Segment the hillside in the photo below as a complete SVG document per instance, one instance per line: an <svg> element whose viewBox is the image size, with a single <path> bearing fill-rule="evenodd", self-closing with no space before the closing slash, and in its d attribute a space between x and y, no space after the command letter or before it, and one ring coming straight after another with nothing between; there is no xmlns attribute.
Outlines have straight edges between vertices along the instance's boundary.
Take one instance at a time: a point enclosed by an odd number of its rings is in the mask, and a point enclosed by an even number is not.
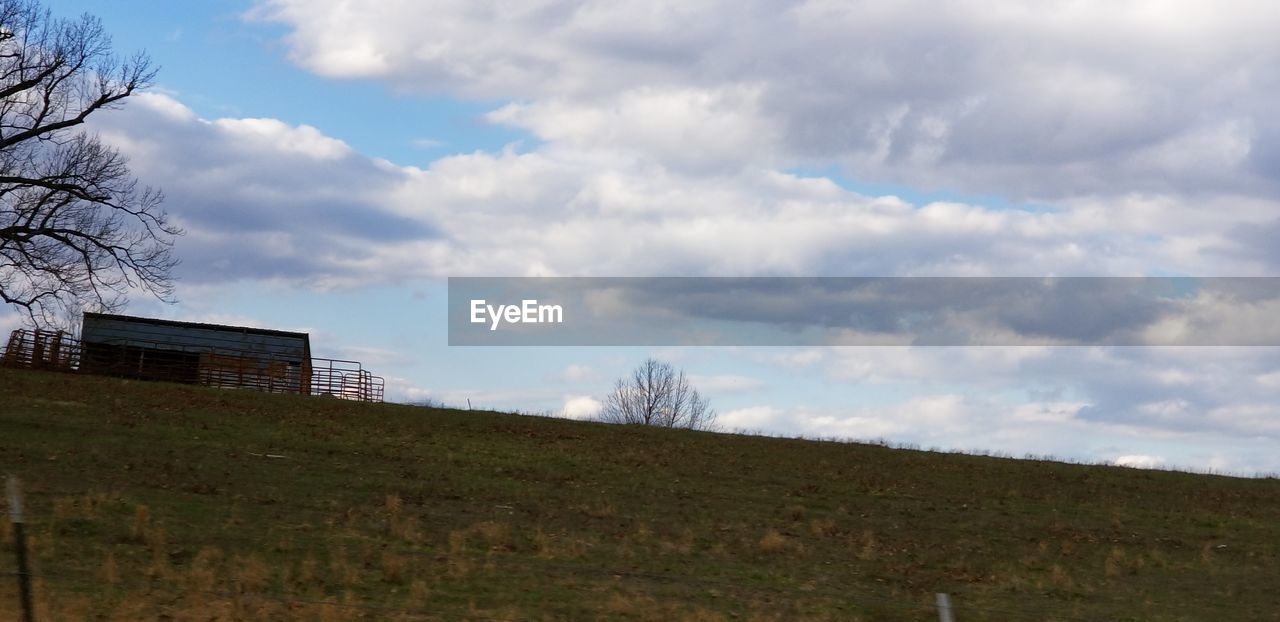
<svg viewBox="0 0 1280 622"><path fill-rule="evenodd" d="M959 620L1280 620L1280 482L888 449L883 447L613 426L497 413L422 408L0 369L0 472L20 475L26 491L40 619L208 619L751 620L933 620L933 593L950 592ZM11 529L0 526L0 619L17 618Z"/></svg>

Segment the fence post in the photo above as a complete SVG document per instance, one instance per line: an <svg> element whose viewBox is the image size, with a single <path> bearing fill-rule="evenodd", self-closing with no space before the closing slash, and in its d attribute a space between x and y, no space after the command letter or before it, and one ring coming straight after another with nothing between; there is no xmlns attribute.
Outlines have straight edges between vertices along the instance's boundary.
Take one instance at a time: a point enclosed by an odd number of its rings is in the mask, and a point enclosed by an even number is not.
<svg viewBox="0 0 1280 622"><path fill-rule="evenodd" d="M952 611L950 599L948 593L936 593L936 602L939 618L939 622L955 622Z"/></svg>
<svg viewBox="0 0 1280 622"><path fill-rule="evenodd" d="M17 562L17 574L19 586L19 593L23 622L33 622L34 618L24 528L24 522L19 482L16 476L10 475L7 484L10 520L12 524Z"/></svg>

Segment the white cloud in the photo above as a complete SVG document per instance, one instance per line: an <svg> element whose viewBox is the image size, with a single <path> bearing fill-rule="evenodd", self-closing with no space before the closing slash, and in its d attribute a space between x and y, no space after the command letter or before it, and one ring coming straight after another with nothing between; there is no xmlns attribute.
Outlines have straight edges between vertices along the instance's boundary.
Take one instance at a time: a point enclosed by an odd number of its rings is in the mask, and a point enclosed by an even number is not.
<svg viewBox="0 0 1280 622"><path fill-rule="evenodd" d="M1136 468L1147 469L1158 468L1165 465L1166 461L1163 457L1137 454L1138 455L1125 455L1117 457L1112 462L1117 465Z"/></svg>
<svg viewBox="0 0 1280 622"><path fill-rule="evenodd" d="M754 406L743 408L733 409L719 414L716 421L717 425L726 430L751 432L768 429L775 431L785 427L786 412L770 406Z"/></svg>
<svg viewBox="0 0 1280 622"><path fill-rule="evenodd" d="M1280 315L1280 300L1252 300L1224 292L1202 292L1182 305L1177 312L1168 315L1146 330L1144 336L1152 343L1169 343L1173 340L1205 345L1224 344L1248 346L1280 343L1280 325L1275 321Z"/></svg>
<svg viewBox="0 0 1280 622"><path fill-rule="evenodd" d="M496 385L488 384L476 387L452 387L436 389L431 392L432 398L454 408L471 408L477 410L493 410L504 412L526 414L557 414L562 412L562 405L574 396L567 397L559 390L542 386L530 387L508 383Z"/></svg>
<svg viewBox="0 0 1280 622"><path fill-rule="evenodd" d="M438 396L435 392L419 386L411 380L401 377L391 376L384 379L384 397L386 401L404 403L438 403ZM446 406L457 407L453 404L446 404Z"/></svg>
<svg viewBox="0 0 1280 622"><path fill-rule="evenodd" d="M1133 197L1114 203L1115 215L1100 196L1074 199L1055 212L1032 213L950 202L912 205L894 197L870 197L842 190L827 180L754 167L681 172L666 161L586 142L551 143L531 152L470 153L439 158L426 168L402 167L364 156L309 127L262 119L202 120L181 111L180 102L154 94L96 120L95 128L132 157L135 171L144 181L161 180L177 220L190 232L179 243L188 282L280 277L323 287L457 275L857 275L1135 274L1157 265L1169 272L1267 274L1266 258L1230 252L1233 228L1275 214L1275 201ZM1205 205L1238 219L1213 221ZM1177 240L1196 240L1183 248Z"/></svg>
<svg viewBox="0 0 1280 622"><path fill-rule="evenodd" d="M410 353L366 346L337 345L318 348L313 351L314 356L332 358L339 360L359 362L364 369L372 369L376 375L382 370L413 365L417 361ZM312 337L312 344L330 344L341 343L342 336L320 331L308 331Z"/></svg>
<svg viewBox="0 0 1280 622"><path fill-rule="evenodd" d="M857 3L699 0L679 3L540 2L478 8L473 2L381 3L354 11L339 1L265 0L251 16L287 26L290 55L302 66L323 76L381 79L403 89L521 102L494 114L554 142L603 145L663 159L674 168L718 163L839 162L860 178L1034 197L1141 190L1146 192L1233 187L1274 193L1275 179L1257 169L1259 154L1275 149L1270 111L1276 102L1273 59L1280 48L1268 25L1280 17L1274 4L1254 0L1230 2L1211 11L1191 2L1128 4L1092 2L1045 6L1013 0L946 5L921 1Z"/></svg>
<svg viewBox="0 0 1280 622"><path fill-rule="evenodd" d="M646 87L625 91L603 101L582 102L560 99L507 105L489 114L488 120L528 130L541 138L569 148L610 151L639 152L677 170L709 172L768 161L767 156L759 151L762 145L777 142L779 130L758 114L760 90L746 85L711 89L689 87L661 89Z"/></svg>
<svg viewBox="0 0 1280 622"><path fill-rule="evenodd" d="M589 419L593 418L600 412L602 405L600 401L590 396L565 396L562 411L565 417L575 419Z"/></svg>
<svg viewBox="0 0 1280 622"><path fill-rule="evenodd" d="M1267 388L1280 390L1280 370L1276 370L1261 374L1255 377L1255 380L1257 384Z"/></svg>
<svg viewBox="0 0 1280 622"><path fill-rule="evenodd" d="M194 112L183 104L176 98L176 94L168 94L157 92L142 92L133 96L136 105L143 106L170 121L187 122L197 120Z"/></svg>
<svg viewBox="0 0 1280 622"><path fill-rule="evenodd" d="M561 371L560 378L567 382L580 382L597 378L598 374L594 369L589 366L576 364L570 364Z"/></svg>
<svg viewBox="0 0 1280 622"><path fill-rule="evenodd" d="M255 155L272 151L288 154L296 154L319 160L338 160L352 153L351 149L342 141L326 136L313 127L305 125L293 127L275 119L255 118L239 119L220 119L212 122L213 126L222 131L225 136L245 150Z"/></svg>
<svg viewBox="0 0 1280 622"><path fill-rule="evenodd" d="M869 347L855 348L743 350L757 363L823 386L811 397L760 405L772 409L763 426L768 432L886 439L947 447L996 449L1017 455L1036 453L1105 461L1132 451L1114 450L1110 446L1144 447L1158 441L1171 465L1203 468L1212 466L1206 453L1242 448L1242 457L1231 465L1237 471L1275 470L1280 464L1262 448L1275 443L1279 384L1271 380L1280 362L1279 348L1183 347L1016 347ZM807 365L791 367L791 359L801 356Z"/></svg>
<svg viewBox="0 0 1280 622"><path fill-rule="evenodd" d="M957 393L934 393L919 391L917 395L896 403L874 407L852 405L839 409L804 407L790 408L772 415L765 430L806 436L861 440L884 439L961 447L973 429L990 410L984 400Z"/></svg>
<svg viewBox="0 0 1280 622"><path fill-rule="evenodd" d="M407 175L404 170L356 153L342 142L305 125L295 127L273 119L199 119L171 96L152 94L133 101L122 110L103 113L93 118L91 128L130 157L132 170L143 182L161 185L167 196L166 207L188 234L177 241L177 251L183 262L178 275L187 283L223 282L244 279L284 279L320 286L357 282L384 269L379 258L392 246L418 244L435 238L430 221L405 217L385 207L386 198Z"/></svg>

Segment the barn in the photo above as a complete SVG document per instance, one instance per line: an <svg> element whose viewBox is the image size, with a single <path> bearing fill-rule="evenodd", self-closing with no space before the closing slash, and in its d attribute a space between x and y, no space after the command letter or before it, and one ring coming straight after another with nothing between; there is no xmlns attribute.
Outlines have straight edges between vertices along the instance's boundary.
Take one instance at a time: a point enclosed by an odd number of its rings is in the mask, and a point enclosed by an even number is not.
<svg viewBox="0 0 1280 622"><path fill-rule="evenodd" d="M84 313L80 340L80 370L87 373L200 384L223 387L250 388L274 392L309 393L312 385L312 365L309 334L245 327L175 321L101 313Z"/></svg>

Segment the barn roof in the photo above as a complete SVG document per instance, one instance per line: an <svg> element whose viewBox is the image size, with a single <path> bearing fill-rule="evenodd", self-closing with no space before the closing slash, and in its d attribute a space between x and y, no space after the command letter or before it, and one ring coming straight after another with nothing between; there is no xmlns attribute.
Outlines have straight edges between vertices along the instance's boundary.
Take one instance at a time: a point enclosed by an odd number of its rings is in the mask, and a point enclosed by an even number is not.
<svg viewBox="0 0 1280 622"><path fill-rule="evenodd" d="M189 322L104 313L84 312L85 319L96 318L173 327L213 330L248 334L289 337L309 340L309 333L284 331L280 330L206 323Z"/></svg>
<svg viewBox="0 0 1280 622"><path fill-rule="evenodd" d="M128 345L169 350L204 351L233 354L254 353L300 361L310 357L309 337L307 333L237 326L189 322L130 316L87 312L84 317L81 339L84 343L98 343Z"/></svg>

